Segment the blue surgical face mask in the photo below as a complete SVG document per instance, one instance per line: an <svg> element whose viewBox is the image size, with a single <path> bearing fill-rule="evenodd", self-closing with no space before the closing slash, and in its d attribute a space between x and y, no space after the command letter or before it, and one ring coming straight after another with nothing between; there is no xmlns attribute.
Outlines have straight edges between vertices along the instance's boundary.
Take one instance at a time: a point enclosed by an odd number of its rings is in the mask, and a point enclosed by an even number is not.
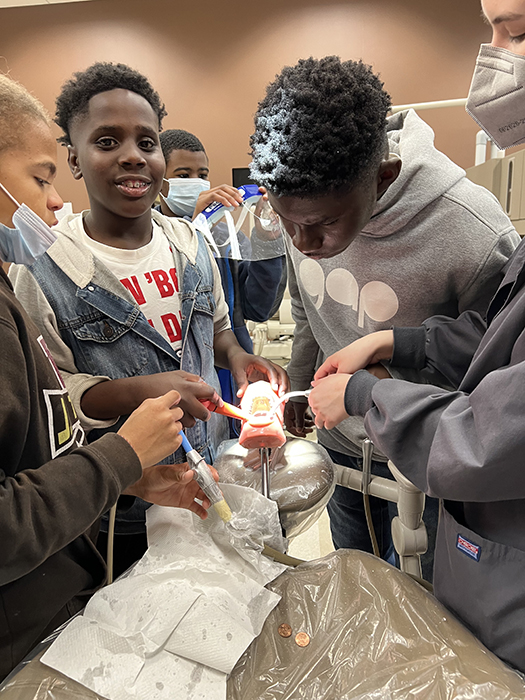
<svg viewBox="0 0 525 700"><path fill-rule="evenodd" d="M0 182L0 188L13 202L18 207L12 218L14 229L0 223L0 257L4 262L28 265L33 264L37 258L44 254L56 239L56 235L42 219L24 204L20 205Z"/></svg>
<svg viewBox="0 0 525 700"><path fill-rule="evenodd" d="M169 208L176 216L183 217L192 217L197 203L198 197L202 192L210 189L210 182L201 178L172 178L166 181L169 183L169 191L167 197L161 196Z"/></svg>

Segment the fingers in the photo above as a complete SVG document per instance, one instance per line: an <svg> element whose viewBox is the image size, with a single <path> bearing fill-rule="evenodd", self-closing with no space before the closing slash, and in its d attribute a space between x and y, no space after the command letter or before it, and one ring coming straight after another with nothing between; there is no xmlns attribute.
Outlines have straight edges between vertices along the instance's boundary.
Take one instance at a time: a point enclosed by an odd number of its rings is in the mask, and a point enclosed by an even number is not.
<svg viewBox="0 0 525 700"><path fill-rule="evenodd" d="M188 391L183 390L183 394L182 407L185 413L185 419L189 421L196 419L204 421L208 421L211 415L206 404L211 404L213 409L216 405L221 405L222 401L214 388L202 381L192 383L187 385ZM186 423L186 427L191 427L195 421Z"/></svg>
<svg viewBox="0 0 525 700"><path fill-rule="evenodd" d="M211 386L207 384L203 381L191 384L188 388L192 395L193 396L200 400L203 399L213 401L213 403L217 403L218 395L215 389ZM184 399L184 393L183 396Z"/></svg>
<svg viewBox="0 0 525 700"><path fill-rule="evenodd" d="M332 356L327 359L317 370L314 376L314 380L318 380L335 373L337 373L338 367Z"/></svg>
<svg viewBox="0 0 525 700"><path fill-rule="evenodd" d="M286 430L292 434L297 436L301 436L296 434L296 417L294 405L294 402L288 401L284 409L284 421Z"/></svg>
<svg viewBox="0 0 525 700"><path fill-rule="evenodd" d="M194 418L205 422L209 420L210 416L210 412L197 398L193 397L188 397L184 402L183 406L185 411L185 416L188 418Z"/></svg>
<svg viewBox="0 0 525 700"><path fill-rule="evenodd" d="M196 423L195 417L194 419L188 411L188 413L184 413L184 415L181 422L184 428L189 428L193 427Z"/></svg>
<svg viewBox="0 0 525 700"><path fill-rule="evenodd" d="M183 410L180 406L176 406L176 407L170 409L172 416L175 421L181 421L182 418L184 414Z"/></svg>
<svg viewBox="0 0 525 700"><path fill-rule="evenodd" d="M236 395L238 398L242 398L247 388L249 383L247 379L244 379L244 381L240 382L236 377L235 380L238 386L238 390Z"/></svg>
<svg viewBox="0 0 525 700"><path fill-rule="evenodd" d="M180 402L181 398L180 394L177 390L173 389L163 395L153 400L158 402L161 407L164 406L171 408L175 406Z"/></svg>
<svg viewBox="0 0 525 700"><path fill-rule="evenodd" d="M315 385L308 398L308 402L315 415L315 424L317 428L332 429L348 417L345 406L344 398L347 385L351 377L349 374L338 373L336 374L314 382Z"/></svg>
<svg viewBox="0 0 525 700"><path fill-rule="evenodd" d="M289 377L285 369L279 366L277 366L278 381L279 385L278 391L278 395L282 396L287 393L291 390L291 386Z"/></svg>
<svg viewBox="0 0 525 700"><path fill-rule="evenodd" d="M208 206L217 202L227 207L238 207L242 202L242 196L237 189L229 185L221 185L201 193L198 197L193 216L193 219L204 210Z"/></svg>
<svg viewBox="0 0 525 700"><path fill-rule="evenodd" d="M306 436L306 432L303 428L303 430L293 427L287 428L287 430L290 434L291 434L296 437L300 437L305 438Z"/></svg>
<svg viewBox="0 0 525 700"><path fill-rule="evenodd" d="M299 402L289 401L286 405L284 414L285 426L288 432L297 437L305 437L313 431L313 421L311 417L307 412L308 408L308 404L301 403Z"/></svg>
<svg viewBox="0 0 525 700"><path fill-rule="evenodd" d="M207 508L209 508L211 503L206 499L207 504L206 508L204 507L205 501L201 506L197 501L193 501L188 505L186 509L194 513L204 521L208 516Z"/></svg>
<svg viewBox="0 0 525 700"><path fill-rule="evenodd" d="M236 188L225 184L214 188L206 192L209 203L214 202L218 202L228 207L237 207L242 203L243 199L241 194Z"/></svg>
<svg viewBox="0 0 525 700"><path fill-rule="evenodd" d="M263 365L258 368L261 371L266 374L267 379L270 384L273 391L278 392L280 387L279 381L278 379L278 375L274 367L269 362L267 366Z"/></svg>
<svg viewBox="0 0 525 700"><path fill-rule="evenodd" d="M281 396L289 390L289 379L285 370L281 367L271 362L260 356L253 356L250 366L246 369L248 378L253 371L258 371L265 375L273 390Z"/></svg>
<svg viewBox="0 0 525 700"><path fill-rule="evenodd" d="M220 481L219 480L219 475L217 471L213 466L209 465L208 466L213 477L216 482Z"/></svg>

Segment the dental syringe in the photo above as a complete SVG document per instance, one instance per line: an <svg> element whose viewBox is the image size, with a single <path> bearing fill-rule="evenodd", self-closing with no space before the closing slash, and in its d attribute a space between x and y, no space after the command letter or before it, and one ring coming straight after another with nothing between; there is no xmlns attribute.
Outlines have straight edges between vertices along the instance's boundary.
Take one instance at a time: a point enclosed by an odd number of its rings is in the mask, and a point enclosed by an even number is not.
<svg viewBox="0 0 525 700"><path fill-rule="evenodd" d="M232 513L218 485L215 481L209 468L204 459L190 444L185 434L181 430L180 434L182 438L182 446L186 453L187 461L194 473L194 477L204 493L219 515L224 522L229 522L232 517Z"/></svg>

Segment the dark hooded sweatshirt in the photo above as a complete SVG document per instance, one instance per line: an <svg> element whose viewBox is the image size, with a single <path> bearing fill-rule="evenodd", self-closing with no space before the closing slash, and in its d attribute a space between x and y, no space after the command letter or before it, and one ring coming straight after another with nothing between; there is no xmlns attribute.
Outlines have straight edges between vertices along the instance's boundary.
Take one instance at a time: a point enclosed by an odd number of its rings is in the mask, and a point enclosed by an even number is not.
<svg viewBox="0 0 525 700"><path fill-rule="evenodd" d="M119 435L110 433L89 446L83 446L84 434L59 374L41 336L16 299L5 273L0 269L0 533L0 680L4 678L35 644L81 607L87 596L105 581L105 566L91 540L98 518L115 503L120 493L142 476L140 462L130 445Z"/></svg>

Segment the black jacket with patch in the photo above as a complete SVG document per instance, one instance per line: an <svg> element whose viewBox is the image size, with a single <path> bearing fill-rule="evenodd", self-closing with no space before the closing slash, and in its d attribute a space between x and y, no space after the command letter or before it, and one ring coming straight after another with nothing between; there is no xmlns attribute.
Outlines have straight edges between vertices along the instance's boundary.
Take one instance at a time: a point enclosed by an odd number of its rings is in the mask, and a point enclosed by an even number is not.
<svg viewBox="0 0 525 700"><path fill-rule="evenodd" d="M140 462L130 445L117 434L109 433L92 445L84 446L84 433L59 374L41 336L16 299L5 273L0 269L0 674L3 679L35 644L82 606L82 600L105 581L105 566L90 537L96 531L98 518L115 503L120 493L141 476Z"/></svg>

